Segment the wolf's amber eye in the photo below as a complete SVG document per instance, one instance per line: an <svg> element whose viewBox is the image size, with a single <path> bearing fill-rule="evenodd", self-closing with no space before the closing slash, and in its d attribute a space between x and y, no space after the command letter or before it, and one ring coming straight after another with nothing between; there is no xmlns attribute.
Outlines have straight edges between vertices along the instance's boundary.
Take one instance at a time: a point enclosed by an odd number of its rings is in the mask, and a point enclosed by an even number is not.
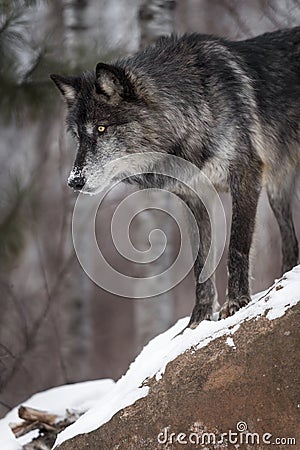
<svg viewBox="0 0 300 450"><path fill-rule="evenodd" d="M104 126L100 126L102 125L98 126L98 128L97 128L100 133L103 133L105 131L106 127Z"/></svg>

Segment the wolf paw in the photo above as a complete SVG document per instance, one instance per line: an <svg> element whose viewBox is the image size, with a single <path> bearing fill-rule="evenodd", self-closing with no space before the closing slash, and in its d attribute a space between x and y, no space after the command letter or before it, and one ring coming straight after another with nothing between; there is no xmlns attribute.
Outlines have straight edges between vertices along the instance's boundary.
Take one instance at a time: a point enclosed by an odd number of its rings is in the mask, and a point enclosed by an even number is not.
<svg viewBox="0 0 300 450"><path fill-rule="evenodd" d="M174 337L176 337L182 334L187 329L194 329L204 320L212 320L212 314L207 313L207 314L202 316L202 315L198 318L197 319L192 316L187 326L180 332Z"/></svg>
<svg viewBox="0 0 300 450"><path fill-rule="evenodd" d="M212 320L212 307L207 305L196 305L193 311L189 322L187 326L187 328L194 329L204 320Z"/></svg>
<svg viewBox="0 0 300 450"><path fill-rule="evenodd" d="M226 300L226 301L222 307L219 312L219 320L224 319L233 315L242 307L246 306L249 302L250 298L246 296L243 296L236 300Z"/></svg>

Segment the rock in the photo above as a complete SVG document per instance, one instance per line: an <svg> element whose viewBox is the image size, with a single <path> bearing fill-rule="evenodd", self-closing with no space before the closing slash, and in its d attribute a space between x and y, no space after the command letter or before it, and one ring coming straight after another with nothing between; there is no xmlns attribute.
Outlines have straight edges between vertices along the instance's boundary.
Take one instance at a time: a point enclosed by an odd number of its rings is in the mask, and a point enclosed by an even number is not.
<svg viewBox="0 0 300 450"><path fill-rule="evenodd" d="M300 399L299 367L300 341L299 321L300 309L299 302L282 316L274 320L269 320L264 316L254 318L247 322L242 323L231 339L224 335L214 340L204 347L187 351L168 364L162 378L158 382L154 377L147 382L150 387L148 395L115 414L112 419L93 432L77 436L63 443L58 450L74 450L93 449L97 450L182 449L204 448L209 449L238 448L242 450L272 448L281 449L300 448L300 429L299 425ZM296 444L288 439L295 439Z"/></svg>

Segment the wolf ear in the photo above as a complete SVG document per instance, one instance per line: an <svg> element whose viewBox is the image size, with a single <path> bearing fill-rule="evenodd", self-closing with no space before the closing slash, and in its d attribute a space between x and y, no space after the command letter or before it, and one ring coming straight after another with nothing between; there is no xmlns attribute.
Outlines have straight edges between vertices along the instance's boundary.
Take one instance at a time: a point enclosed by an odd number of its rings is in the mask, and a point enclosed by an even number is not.
<svg viewBox="0 0 300 450"><path fill-rule="evenodd" d="M77 92L79 91L79 82L77 78L75 77L66 77L54 74L51 74L50 77L57 87L62 94L65 100L67 101L68 105L70 105L75 101Z"/></svg>
<svg viewBox="0 0 300 450"><path fill-rule="evenodd" d="M98 94L104 94L108 100L117 101L124 99L128 99L134 96L133 88L130 82L123 69L115 66L102 63L98 63L96 67L96 90Z"/></svg>

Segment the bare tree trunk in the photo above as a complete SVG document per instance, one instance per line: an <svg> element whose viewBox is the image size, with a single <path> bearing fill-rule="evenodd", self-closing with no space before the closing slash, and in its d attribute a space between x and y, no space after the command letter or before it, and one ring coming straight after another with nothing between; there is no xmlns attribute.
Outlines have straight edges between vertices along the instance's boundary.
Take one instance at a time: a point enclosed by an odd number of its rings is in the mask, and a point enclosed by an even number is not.
<svg viewBox="0 0 300 450"><path fill-rule="evenodd" d="M168 328L173 320L173 312L174 308L172 290L153 298L151 298L135 301L135 308L136 332L137 347L140 348L148 342L152 337ZM139 11L140 31L140 48L155 42L160 36L171 34L174 30L174 15L176 2L173 0L143 0ZM158 260L154 267L147 267L147 272L146 276L149 278L156 273L161 273L172 264L172 252L173 246L170 241L173 235L172 222L168 219L164 224L163 230L167 239L167 245L163 254ZM138 239L146 240L145 229L152 230L162 228L162 221L157 218L153 212L150 210L140 215L137 229ZM160 201L156 201L155 206L165 210L169 200L166 195L161 195ZM161 240L157 239L152 242L152 247L155 253L155 247L159 249L162 244ZM149 294L155 290L157 281L153 277L154 288L153 291L149 282ZM139 281L134 285L137 296L139 292ZM163 284L160 290L164 290ZM141 279L140 283L144 283Z"/></svg>
<svg viewBox="0 0 300 450"><path fill-rule="evenodd" d="M140 46L142 48L155 42L160 36L172 34L174 30L174 16L176 4L176 0L143 0L142 4L140 8L139 17L141 34L140 39Z"/></svg>
<svg viewBox="0 0 300 450"><path fill-rule="evenodd" d="M89 376L89 359L91 348L91 338L90 307L92 291L92 285L89 279L84 275L80 266L76 266L73 270L79 274L70 280L68 292L64 307L64 315L65 327L67 334L66 339L68 343L65 350L70 376L73 379L71 374L76 374L76 380L80 379L84 379ZM63 15L65 39L65 51L67 59L76 64L82 48L88 48L87 44L89 37L89 28L87 11L89 6L90 0L63 0ZM89 240L86 238L86 251L89 252ZM84 239L85 234L83 230L82 235ZM70 222L67 226L71 227Z"/></svg>

